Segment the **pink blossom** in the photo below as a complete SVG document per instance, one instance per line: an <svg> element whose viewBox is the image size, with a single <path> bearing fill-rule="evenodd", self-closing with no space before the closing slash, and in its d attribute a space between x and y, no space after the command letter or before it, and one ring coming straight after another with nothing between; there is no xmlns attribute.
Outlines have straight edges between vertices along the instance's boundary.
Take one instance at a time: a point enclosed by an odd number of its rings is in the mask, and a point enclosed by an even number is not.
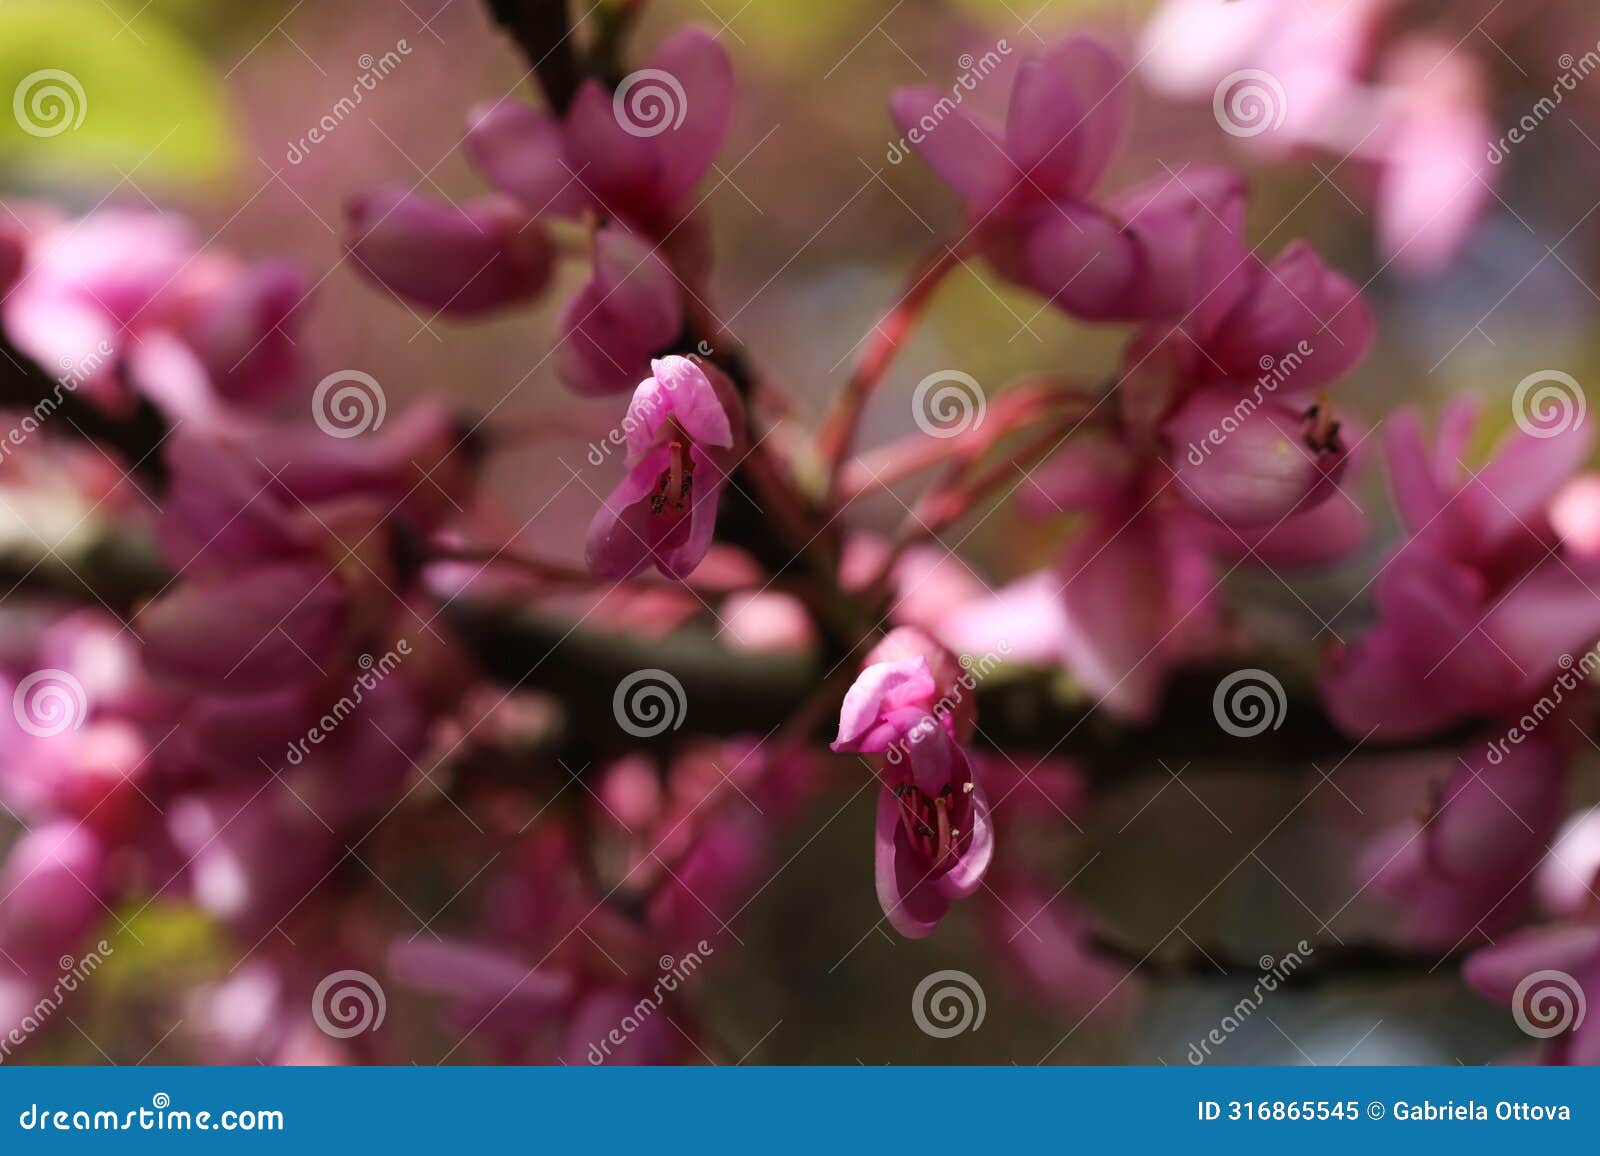
<svg viewBox="0 0 1600 1156"><path fill-rule="evenodd" d="M733 465L744 422L743 409L732 386L718 370L685 357L671 356L651 362L652 376L638 385L622 427L626 430L628 474L604 502L589 526L586 554L591 571L602 578L622 579L651 564L671 579L686 577L706 555L714 529L717 501Z"/></svg>
<svg viewBox="0 0 1600 1156"><path fill-rule="evenodd" d="M1532 894L1534 871L1556 831L1567 789L1569 759L1560 742L1540 732L1514 745L1491 738L1474 742L1453 758L1440 759L1435 800L1421 819L1391 830L1371 845L1358 863L1358 883L1400 911L1408 939L1449 949L1474 935L1492 936L1517 921Z"/></svg>
<svg viewBox="0 0 1600 1156"><path fill-rule="evenodd" d="M636 383L649 368L652 359L670 347L681 334L683 323L682 292L668 264L639 237L615 227L602 230L595 236L593 277L565 304L558 322L560 341L556 351L556 368L564 383L580 394L594 395L618 392Z"/></svg>
<svg viewBox="0 0 1600 1156"><path fill-rule="evenodd" d="M1209 0L1166 0L1146 27L1140 66L1157 89L1177 98L1211 103L1222 126L1261 152L1280 159L1315 149L1376 171L1379 244L1384 258L1414 272L1435 273L1456 254L1492 197L1493 171L1484 158L1485 144L1494 140L1485 62L1461 47L1476 27L1470 5L1441 14L1444 34L1411 32L1404 21L1388 20L1398 0L1264 0L1247 4L1224 4Z"/></svg>
<svg viewBox="0 0 1600 1156"><path fill-rule="evenodd" d="M1512 715L1554 686L1563 666L1600 636L1600 609L1584 577L1551 551L1560 545L1547 511L1552 498L1585 458L1592 438L1585 422L1547 438L1514 429L1483 468L1471 472L1463 459L1476 423L1476 405L1464 400L1445 410L1431 447L1424 439L1420 415L1409 409L1389 419L1385 438L1394 501L1409 538L1379 572L1375 587L1378 624L1331 661L1322 688L1331 713L1348 731L1394 739L1417 735L1475 715Z"/></svg>
<svg viewBox="0 0 1600 1156"><path fill-rule="evenodd" d="M961 693L952 681L955 657L916 628L902 627L891 644L894 651L920 651L915 657L868 662L844 699L834 750L884 755L876 823L875 864L878 899L890 923L908 939L930 935L953 903L978 889L993 853L994 842L987 798L956 738L957 716L948 705Z"/></svg>
<svg viewBox="0 0 1600 1156"><path fill-rule="evenodd" d="M1171 444L1178 497L1233 527L1273 526L1304 507L1312 507L1334 490L1347 458L1337 422L1323 417L1318 406L1303 412L1272 400L1239 418L1236 392L1226 386L1203 390L1191 396L1163 426L1163 433Z"/></svg>
<svg viewBox="0 0 1600 1156"><path fill-rule="evenodd" d="M1600 990L1600 922L1590 915L1523 931L1481 949L1468 958L1462 970L1467 983L1487 998L1512 1008L1534 1026L1558 1030L1563 1022L1568 1029L1543 1043L1542 1052L1546 1062L1576 1065L1600 1065L1600 1034L1594 1014L1581 1015L1585 994ZM1559 973L1530 984L1526 981L1543 972Z"/></svg>
<svg viewBox="0 0 1600 1156"><path fill-rule="evenodd" d="M467 146L476 166L497 189L521 201L531 214L578 214L586 206L629 222L652 236L662 237L687 212L687 197L712 164L731 119L734 85L731 65L719 40L703 30L689 27L663 40L645 67L670 75L677 89L644 75L631 84L625 77L615 97L598 80L588 80L580 88L564 118L535 111L512 99L472 111Z"/></svg>
<svg viewBox="0 0 1600 1156"><path fill-rule="evenodd" d="M1144 319L1165 313L1164 286L1183 269L1171 259L1187 251L1191 232L1204 228L1202 206L1215 197L1226 197L1229 181L1155 182L1105 206L1091 198L1122 134L1124 69L1118 59L1095 41L1080 36L1025 60L1018 68L1003 129L960 107L948 112L950 98L931 86L896 90L890 101L894 120L936 174L963 197L977 245L1005 276L1038 292L1069 313L1092 319Z"/></svg>
<svg viewBox="0 0 1600 1156"><path fill-rule="evenodd" d="M74 374L91 397L110 408L123 409L131 402L125 381L147 395L173 417L207 417L217 397L233 403L258 403L280 392L294 378L297 362L292 336L295 309L306 294L300 274L278 261L249 265L199 245L188 225L174 215L108 208L76 221L43 218L29 240L24 271L0 313L0 322L15 345L53 373Z"/></svg>
<svg viewBox="0 0 1600 1156"><path fill-rule="evenodd" d="M387 187L355 197L346 208L349 234L345 245L360 273L404 299L444 315L475 316L529 300L541 292L549 280L553 258L550 243L543 229L507 197L486 197L462 206L427 198L396 187Z"/></svg>

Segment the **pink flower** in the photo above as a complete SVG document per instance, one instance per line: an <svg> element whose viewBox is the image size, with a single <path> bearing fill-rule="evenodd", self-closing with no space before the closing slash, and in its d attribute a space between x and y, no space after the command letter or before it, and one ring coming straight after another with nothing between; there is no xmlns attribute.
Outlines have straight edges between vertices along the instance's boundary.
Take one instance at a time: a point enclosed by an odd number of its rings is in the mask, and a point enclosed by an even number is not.
<svg viewBox="0 0 1600 1156"><path fill-rule="evenodd" d="M1477 741L1439 767L1443 782L1427 816L1386 833L1360 858L1359 881L1402 913L1406 935L1415 942L1449 948L1476 934L1492 936L1515 923L1531 897L1534 871L1555 833L1566 796L1569 759L1560 742L1536 732L1515 745L1497 738Z"/></svg>
<svg viewBox="0 0 1600 1156"><path fill-rule="evenodd" d="M1560 1033L1542 1043L1542 1054L1545 1062L1574 1065L1600 1065L1600 1022L1590 1005L1587 1016L1577 1014L1600 990L1600 923L1592 911L1584 917L1519 932L1472 954L1463 965L1463 975L1468 984L1487 998L1512 1008L1532 1025Z"/></svg>
<svg viewBox="0 0 1600 1156"><path fill-rule="evenodd" d="M1413 36L1394 45L1385 62L1387 129L1376 140L1380 170L1377 193L1379 240L1384 256L1417 273L1434 273L1443 269L1457 253L1478 220L1495 199L1496 170L1486 153L1486 143L1496 140L1488 69L1481 61L1458 51L1459 42L1454 36Z"/></svg>
<svg viewBox="0 0 1600 1156"><path fill-rule="evenodd" d="M638 385L623 423L627 441L627 475L605 501L589 526L586 554L591 572L610 579L625 579L651 563L670 579L688 576L703 559L712 540L718 497L736 460L736 448L743 435L744 411L732 386L718 370L685 357L671 356L651 362L652 376Z"/></svg>
<svg viewBox="0 0 1600 1156"><path fill-rule="evenodd" d="M1077 1021L1095 1015L1114 1022L1126 1019L1137 999L1139 987L1129 970L1095 950L1095 920L1068 895L1025 872L1008 871L995 882L996 899L983 905L987 943L1025 991Z"/></svg>
<svg viewBox="0 0 1600 1156"><path fill-rule="evenodd" d="M442 314L471 317L537 297L549 281L553 257L546 231L507 197L488 197L460 206L419 196L396 187L388 187L353 198L346 210L349 232L345 246L361 274L406 300Z"/></svg>
<svg viewBox="0 0 1600 1156"><path fill-rule="evenodd" d="M1576 687L1557 687L1564 660L1587 649L1600 634L1600 608L1586 581L1567 561L1551 552L1561 545L1547 511L1554 496L1585 459L1592 439L1586 422L1544 438L1518 429L1507 435L1486 466L1473 474L1462 460L1476 424L1476 405L1464 400L1445 410L1432 446L1425 443L1419 414L1409 409L1390 418L1385 436L1394 501L1409 538L1381 570L1375 585L1378 625L1333 659L1323 677L1323 694L1335 719L1354 735L1379 730L1379 738L1396 739L1419 735L1476 715L1511 715L1555 687L1570 705Z"/></svg>
<svg viewBox="0 0 1600 1156"><path fill-rule="evenodd" d="M1270 266L1244 250L1242 232L1215 230L1217 241L1198 264L1194 296L1183 304L1183 323L1175 328L1153 326L1136 335L1125 358L1130 376L1138 374L1148 360L1170 375L1163 388L1175 392L1228 383L1242 394L1251 387L1258 401L1264 393L1304 399L1340 380L1366 357L1376 334L1376 321L1357 287L1343 274L1327 268L1307 243L1289 244Z"/></svg>
<svg viewBox="0 0 1600 1156"><path fill-rule="evenodd" d="M111 880L106 873L106 850L96 832L78 821L61 820L38 824L11 845L0 874L0 893L6 900L0 907L0 949L36 983L59 972L58 956L76 954L80 942L109 911L104 897L111 892Z"/></svg>
<svg viewBox="0 0 1600 1156"><path fill-rule="evenodd" d="M564 305L558 324L560 339L556 352L556 368L565 385L582 395L617 393L635 383L648 370L651 359L670 347L682 332L684 322L681 289L668 265L639 237L614 227L601 230L595 237L593 277Z"/></svg>
<svg viewBox="0 0 1600 1156"><path fill-rule="evenodd" d="M1270 399L1255 409L1241 403L1235 390L1222 385L1193 394L1164 425L1162 431L1169 444L1179 498L1233 527L1261 527L1276 524L1299 510L1316 505L1334 489L1347 457L1337 422L1325 417L1317 405L1303 411Z"/></svg>
<svg viewBox="0 0 1600 1156"><path fill-rule="evenodd" d="M1440 16L1460 23L1439 33L1405 31L1405 21L1386 22L1396 0L1261 0L1247 4L1225 4L1210 0L1167 0L1146 27L1141 65L1157 89L1178 98L1211 103L1223 127L1272 157L1289 157L1314 149L1370 166L1376 173L1379 241L1385 258L1413 271L1435 272L1454 256L1492 196L1492 171L1484 156L1486 143L1498 162L1484 62L1460 48L1475 28L1472 5Z"/></svg>
<svg viewBox="0 0 1600 1156"><path fill-rule="evenodd" d="M129 405L128 382L174 417L208 418L219 397L235 403L261 402L293 380L297 365L291 333L294 309L305 295L301 275L280 262L246 266L231 257L200 247L187 224L175 216L110 208L73 222L42 219L29 241L24 272L5 303L0 318L11 341L52 374L70 375L98 402L114 409Z"/></svg>
<svg viewBox="0 0 1600 1156"><path fill-rule="evenodd" d="M711 166L731 119L734 83L730 61L716 37L692 27L663 40L645 69L625 77L614 94L594 78L584 82L563 119L510 99L472 111L467 152L483 176L500 191L519 200L530 215L579 216L586 208L624 221L653 237L665 237L686 214L689 194Z"/></svg>
<svg viewBox="0 0 1600 1156"><path fill-rule="evenodd" d="M1600 891L1600 807L1592 807L1570 818L1563 826L1540 867L1535 883L1542 909L1557 917L1571 917L1596 906L1595 892Z"/></svg>
<svg viewBox="0 0 1600 1156"><path fill-rule="evenodd" d="M932 87L904 88L892 94L890 106L897 125L937 175L963 197L979 248L1005 276L1038 292L1069 313L1092 319L1141 319L1164 314L1164 288L1182 268L1173 258L1190 253L1193 232L1207 228L1200 206L1227 199L1236 178L1200 175L1193 181L1158 181L1104 207L1090 197L1112 158L1124 120L1122 65L1108 50L1089 38L1075 38L1022 62L1017 72L1003 129L952 103L950 96Z"/></svg>
<svg viewBox="0 0 1600 1156"><path fill-rule="evenodd" d="M950 705L967 693L949 675L960 668L953 655L919 629L903 626L883 642L893 651L921 651L914 657L874 661L873 653L843 702L834 750L884 755L875 837L875 874L879 902L890 923L907 938L924 938L940 923L952 902L970 896L980 884L993 854L994 840L986 796L956 738L957 717Z"/></svg>

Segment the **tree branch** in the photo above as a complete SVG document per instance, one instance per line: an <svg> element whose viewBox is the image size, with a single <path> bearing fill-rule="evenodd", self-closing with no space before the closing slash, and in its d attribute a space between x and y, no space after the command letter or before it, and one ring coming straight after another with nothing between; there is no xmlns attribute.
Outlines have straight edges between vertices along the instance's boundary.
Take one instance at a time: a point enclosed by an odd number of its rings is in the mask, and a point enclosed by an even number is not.
<svg viewBox="0 0 1600 1156"><path fill-rule="evenodd" d="M549 104L559 114L564 114L569 107L583 78L579 65L564 0L486 0L491 15L517 43L536 75Z"/></svg>

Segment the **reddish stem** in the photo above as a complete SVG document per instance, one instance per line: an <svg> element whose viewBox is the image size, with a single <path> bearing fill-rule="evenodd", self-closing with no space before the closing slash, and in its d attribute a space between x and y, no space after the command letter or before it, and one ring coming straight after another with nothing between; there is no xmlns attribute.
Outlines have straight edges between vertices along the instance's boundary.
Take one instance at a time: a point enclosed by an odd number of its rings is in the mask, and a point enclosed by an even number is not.
<svg viewBox="0 0 1600 1156"><path fill-rule="evenodd" d="M944 277L960 260L959 251L945 244L920 261L898 301L874 327L867 339L866 349L818 434L818 451L827 473L829 495L833 496L839 483L845 459L850 451L867 402L905 340L915 327Z"/></svg>

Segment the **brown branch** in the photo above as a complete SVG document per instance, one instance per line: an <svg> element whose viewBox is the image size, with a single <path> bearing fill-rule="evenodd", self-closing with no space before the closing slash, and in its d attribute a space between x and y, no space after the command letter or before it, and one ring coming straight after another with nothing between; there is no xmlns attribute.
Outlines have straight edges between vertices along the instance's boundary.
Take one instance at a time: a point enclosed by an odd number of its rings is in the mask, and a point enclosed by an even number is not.
<svg viewBox="0 0 1600 1156"><path fill-rule="evenodd" d="M515 40L534 71L549 104L559 114L564 114L569 107L583 79L566 10L566 0L486 0L491 15Z"/></svg>
<svg viewBox="0 0 1600 1156"><path fill-rule="evenodd" d="M1254 981L1272 974L1277 988L1309 988L1353 978L1451 978L1465 953L1459 950L1431 951L1372 941L1311 945L1309 951L1290 950L1281 957L1268 953L1258 958L1238 958L1217 947L1195 947L1175 952L1143 951L1100 935L1093 943L1096 953L1121 964L1140 977L1168 980L1219 981Z"/></svg>

